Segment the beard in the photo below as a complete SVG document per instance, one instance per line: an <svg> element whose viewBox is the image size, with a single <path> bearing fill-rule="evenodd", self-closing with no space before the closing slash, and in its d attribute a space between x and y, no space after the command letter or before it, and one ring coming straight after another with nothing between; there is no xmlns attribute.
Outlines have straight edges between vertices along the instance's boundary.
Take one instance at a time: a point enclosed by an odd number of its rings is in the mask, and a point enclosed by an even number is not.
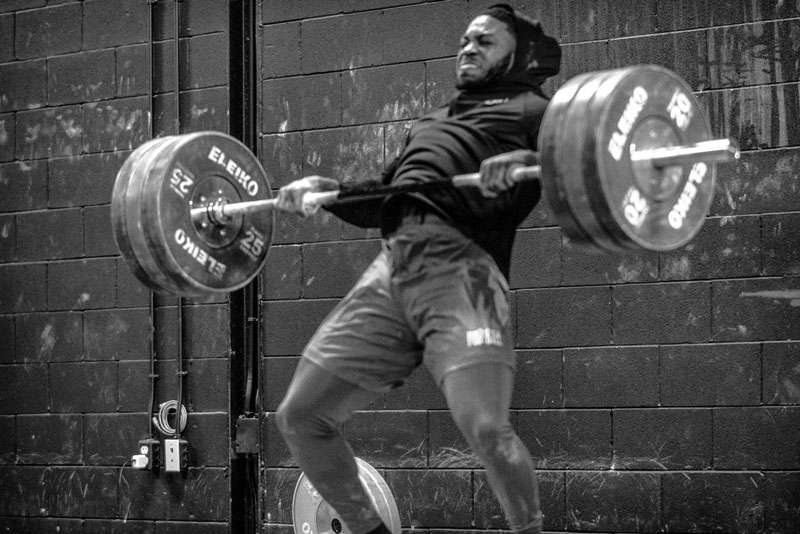
<svg viewBox="0 0 800 534"><path fill-rule="evenodd" d="M456 88L460 90L467 89L476 89L488 87L498 81L508 73L514 58L514 52L508 54L498 62L490 67L487 72L483 77L476 79L456 80Z"/></svg>

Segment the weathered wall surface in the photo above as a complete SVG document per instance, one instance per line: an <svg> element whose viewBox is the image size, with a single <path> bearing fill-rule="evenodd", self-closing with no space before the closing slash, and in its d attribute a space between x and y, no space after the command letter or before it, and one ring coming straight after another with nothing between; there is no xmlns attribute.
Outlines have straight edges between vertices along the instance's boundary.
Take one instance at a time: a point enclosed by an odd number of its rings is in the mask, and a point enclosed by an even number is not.
<svg viewBox="0 0 800 534"><path fill-rule="evenodd" d="M660 63L685 78L708 111L715 136L734 136L744 149L740 163L719 165L714 205L703 229L690 245L670 253L589 256L565 240L545 203L535 210L519 231L511 277L520 369L512 414L515 425L539 464L547 531L638 532L794 532L800 530L800 277L800 128L797 117L800 94L800 4L795 1L540 1L512 2L537 17L564 44L563 72L546 86L551 92L576 73L642 63ZM453 59L459 36L472 16L488 3L469 0L308 2L262 0L259 53L261 157L275 187L309 173L354 180L375 176L399 149L405 124L446 100L452 86ZM435 531L503 528L505 524L478 465L473 461L424 369L405 387L386 396L374 409L358 414L347 429L357 454L381 469L395 493L404 527ZM276 410L306 339L379 250L378 235L351 227L324 213L304 222L281 216L264 279L262 400L267 413ZM264 430L262 516L267 531L289 531L291 494L298 473L268 417Z"/></svg>
<svg viewBox="0 0 800 534"><path fill-rule="evenodd" d="M184 307L185 401L190 412L185 437L197 453L186 477L138 471L129 467L130 458L149 431L150 367L151 342L159 359L156 404L177 397L178 300L158 297L151 319L150 294L133 276L118 254L111 232L109 209L113 180L121 164L131 150L152 136L176 133L174 34L174 2L153 2L152 35L149 3L143 0L93 0L77 1L13 0L0 3L0 532L165 533L227 532L230 519L228 389L229 317L227 301L203 304L188 302ZM207 129L228 130L228 5L224 2L193 0L180 2L180 131Z"/></svg>
<svg viewBox="0 0 800 534"><path fill-rule="evenodd" d="M630 1L515 1L563 42L564 72L546 86L551 93L575 73L639 63L658 63L687 79L708 112L715 135L736 137L745 151L740 163L720 165L714 206L702 231L690 245L672 253L589 256L565 241L545 203L519 229L512 274L519 368L513 420L541 469L543 503L548 531L591 532L794 532L800 530L800 279L800 128L796 119L800 100L800 5L795 1L658 1ZM134 279L115 249L108 219L112 180L126 155L149 137L176 133L173 1L155 2L151 43L149 4L144 0L9 0L0 4L0 524L9 532L226 532L230 531L229 433L229 305L227 300L184 303L189 439L197 456L185 479L136 471L125 464L148 429L150 344L159 357L157 403L176 397L177 300L159 297L151 319L149 293ZM443 102L451 92L454 49L466 22L489 2L373 0L283 2L264 0L259 4L259 154L275 187L308 173L351 180L375 176L398 151L407 123ZM262 433L261 530L290 532L291 494L298 473L271 421L306 339L379 250L378 234L353 228L323 213L304 222L281 216L263 279L261 401L267 415ZM358 454L382 470L398 501L404 527L430 531L498 529L506 526L484 478L449 418L443 399L423 370L402 388L355 417L346 430ZM209 0L181 1L180 132L229 128L228 4Z"/></svg>

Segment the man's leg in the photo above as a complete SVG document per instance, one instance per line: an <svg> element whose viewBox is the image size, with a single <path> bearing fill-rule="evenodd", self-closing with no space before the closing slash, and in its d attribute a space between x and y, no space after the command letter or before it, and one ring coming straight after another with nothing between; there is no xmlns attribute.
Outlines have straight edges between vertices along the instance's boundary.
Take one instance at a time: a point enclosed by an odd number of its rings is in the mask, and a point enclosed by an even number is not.
<svg viewBox="0 0 800 534"><path fill-rule="evenodd" d="M488 481L503 509L510 527L516 532L527 534L540 533L542 522L537 481L533 462L527 449L516 434L509 421L509 409L513 385L513 370L507 365L499 363L482 363L452 371L445 376L442 388L454 420L472 449L486 469Z"/></svg>
<svg viewBox="0 0 800 534"><path fill-rule="evenodd" d="M342 426L356 410L364 408L380 394L368 391L339 378L305 358L301 358L291 384L276 414L277 424L292 454L305 474L320 494L336 511L354 534L365 534L382 523L358 477L358 471L352 450L341 434Z"/></svg>

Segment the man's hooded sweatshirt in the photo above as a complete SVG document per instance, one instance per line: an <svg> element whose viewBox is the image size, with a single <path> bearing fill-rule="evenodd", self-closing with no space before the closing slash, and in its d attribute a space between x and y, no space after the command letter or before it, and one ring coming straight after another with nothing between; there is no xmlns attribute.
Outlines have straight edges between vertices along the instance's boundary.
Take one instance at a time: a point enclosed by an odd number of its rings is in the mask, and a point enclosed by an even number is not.
<svg viewBox="0 0 800 534"><path fill-rule="evenodd" d="M401 153L387 168L382 179L383 184L401 184L442 180L457 174L477 172L483 160L495 155L519 149L536 150L539 126L548 101L539 87L544 80L558 72L560 63L560 48L554 39L544 34L539 23L515 13L511 7L500 3L483 12L505 22L515 34L517 43L511 68L501 77L477 88L462 90L445 106L420 118L411 128ZM449 221L487 251L494 259L501 271L508 277L511 251L515 230L541 198L539 181L525 181L494 198L485 198L477 188L446 188L420 193L408 193L387 198L344 202L326 208L345 221L363 227L395 228L402 206L411 202L418 203Z"/></svg>

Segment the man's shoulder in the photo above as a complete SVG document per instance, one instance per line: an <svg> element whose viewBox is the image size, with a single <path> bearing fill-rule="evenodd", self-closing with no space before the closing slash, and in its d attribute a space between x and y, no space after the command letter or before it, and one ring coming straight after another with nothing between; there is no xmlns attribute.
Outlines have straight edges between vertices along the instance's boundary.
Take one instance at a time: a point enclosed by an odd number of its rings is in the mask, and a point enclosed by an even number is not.
<svg viewBox="0 0 800 534"><path fill-rule="evenodd" d="M448 116L449 112L449 104L444 104L426 113L419 118L419 120L434 120L444 118Z"/></svg>
<svg viewBox="0 0 800 534"><path fill-rule="evenodd" d="M547 105L549 100L542 94L532 91L526 91L510 96L502 97L488 98L476 106L473 110L478 112L485 111L491 112L492 109L510 111L523 114L534 113L534 114L543 112Z"/></svg>
<svg viewBox="0 0 800 534"><path fill-rule="evenodd" d="M526 110L539 111L544 110L550 100L542 93L530 90L509 96L488 97L480 101L475 102L461 113L478 112L493 108L518 108ZM419 120L432 120L444 118L450 116L450 108L449 104L444 104L436 108L421 116Z"/></svg>
<svg viewBox="0 0 800 534"><path fill-rule="evenodd" d="M529 110L543 110L547 105L550 100L543 95L545 94L534 91L527 91L514 96L509 100L509 104L521 106Z"/></svg>

